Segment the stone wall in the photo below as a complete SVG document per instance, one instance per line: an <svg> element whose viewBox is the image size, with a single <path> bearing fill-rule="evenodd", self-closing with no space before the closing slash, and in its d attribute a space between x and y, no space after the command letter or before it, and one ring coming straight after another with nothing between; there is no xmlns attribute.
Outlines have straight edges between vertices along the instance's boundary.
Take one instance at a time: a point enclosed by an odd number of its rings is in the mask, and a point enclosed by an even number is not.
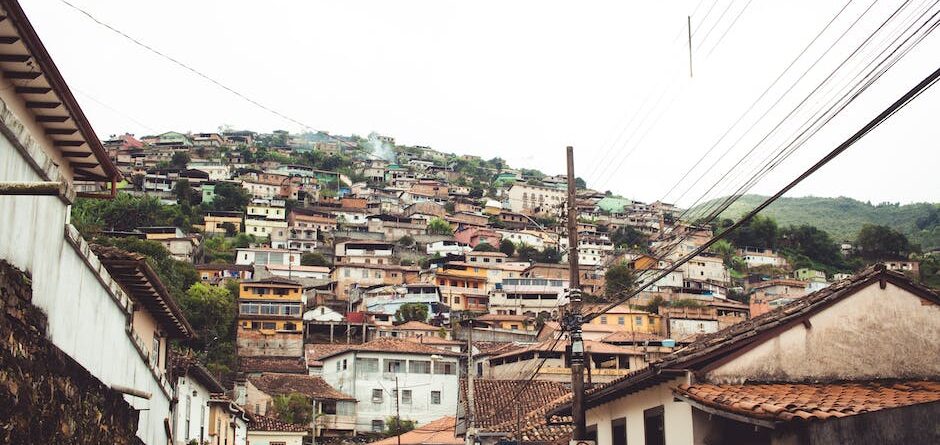
<svg viewBox="0 0 940 445"><path fill-rule="evenodd" d="M32 293L30 277L4 261L0 261L0 443L21 444L137 444L141 441L136 437L138 415L120 394L108 388L46 338L46 318L43 312L31 304Z"/></svg>

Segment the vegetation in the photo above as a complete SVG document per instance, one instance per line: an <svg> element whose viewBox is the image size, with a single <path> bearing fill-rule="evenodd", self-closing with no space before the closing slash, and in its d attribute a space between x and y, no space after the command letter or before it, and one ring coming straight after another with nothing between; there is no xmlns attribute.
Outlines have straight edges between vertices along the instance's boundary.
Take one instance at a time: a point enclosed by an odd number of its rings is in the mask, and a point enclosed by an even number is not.
<svg viewBox="0 0 940 445"><path fill-rule="evenodd" d="M313 403L309 398L299 393L292 393L288 395L276 395L272 399L275 417L284 422L295 424L301 424L306 425L311 423L313 419Z"/></svg>
<svg viewBox="0 0 940 445"><path fill-rule="evenodd" d="M235 331L234 326L236 311L236 297L226 288L211 286L201 283L195 283L177 300L187 319L196 331L196 337L184 344L198 353L208 366L216 372L226 373L234 370L235 342Z"/></svg>
<svg viewBox="0 0 940 445"><path fill-rule="evenodd" d="M418 321L423 322L427 320L428 316L428 308L426 305L419 303L407 303L400 306L400 307L395 314L395 318L397 322L402 323L410 321Z"/></svg>
<svg viewBox="0 0 940 445"><path fill-rule="evenodd" d="M633 289L635 282L635 277L633 272L625 263L621 262L610 266L605 274L605 293L608 298L620 295Z"/></svg>
<svg viewBox="0 0 940 445"><path fill-rule="evenodd" d="M390 437L397 436L413 430L416 426L416 421L401 419L395 415L387 418L385 423L386 427L384 434Z"/></svg>
<svg viewBox="0 0 940 445"><path fill-rule="evenodd" d="M473 248L473 251L480 252L494 252L498 250L488 243L484 242L482 242L478 244Z"/></svg>
<svg viewBox="0 0 940 445"><path fill-rule="evenodd" d="M502 239L499 246L499 251L503 253L509 257L512 257L515 253L516 247L514 243L508 239Z"/></svg>
<svg viewBox="0 0 940 445"><path fill-rule="evenodd" d="M453 229L450 224L450 223L440 218L432 218L429 222L427 226L427 233L433 235L444 235L449 236L453 235Z"/></svg>
<svg viewBox="0 0 940 445"><path fill-rule="evenodd" d="M856 239L858 253L864 258L871 260L879 260L902 259L907 258L911 251L911 247L907 238L902 234L886 226L880 225L871 225L869 224L862 227Z"/></svg>
<svg viewBox="0 0 940 445"><path fill-rule="evenodd" d="M323 266L327 267L331 266L330 261L321 254L316 252L312 252L310 253L306 253L301 256L301 265L306 266Z"/></svg>
<svg viewBox="0 0 940 445"><path fill-rule="evenodd" d="M170 162L170 166L181 169L186 167L191 160L190 156L187 152L183 151L176 151L172 156Z"/></svg>
<svg viewBox="0 0 940 445"><path fill-rule="evenodd" d="M774 218L781 226L790 226L813 225L825 231L837 242L854 240L861 229L866 224L887 226L905 235L913 245L918 245L925 251L940 247L940 204L928 203L920 203L901 205L894 203L884 203L875 205L845 197L833 198L810 197L792 198L785 197L778 200L762 212L763 215ZM721 216L725 218L737 219L766 198L756 195L745 195L729 207ZM699 207L707 206L708 202Z"/></svg>
<svg viewBox="0 0 940 445"><path fill-rule="evenodd" d="M639 251L644 251L648 250L649 240L648 236L630 226L622 226L614 230L610 235L611 242L617 247L633 249Z"/></svg>

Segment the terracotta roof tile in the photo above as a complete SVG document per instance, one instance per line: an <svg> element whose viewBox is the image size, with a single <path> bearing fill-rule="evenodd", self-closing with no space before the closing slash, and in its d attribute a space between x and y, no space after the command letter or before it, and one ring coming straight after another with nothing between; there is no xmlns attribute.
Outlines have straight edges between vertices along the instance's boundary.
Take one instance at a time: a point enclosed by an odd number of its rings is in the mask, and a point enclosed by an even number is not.
<svg viewBox="0 0 940 445"><path fill-rule="evenodd" d="M315 367L323 365L321 358L337 351L346 349L349 345L345 344L304 344L306 365L309 367Z"/></svg>
<svg viewBox="0 0 940 445"><path fill-rule="evenodd" d="M258 373L271 372L282 373L307 374L307 368L304 359L300 357L278 356L249 356L239 358L239 368L241 372L248 373Z"/></svg>
<svg viewBox="0 0 940 445"><path fill-rule="evenodd" d="M809 384L790 384L786 383L768 384L721 385L705 384L681 385L674 391L678 396L717 409L754 418L775 421L810 420L823 420L834 417L842 417L880 410L940 401L940 381L900 381L896 382L860 382Z"/></svg>
<svg viewBox="0 0 940 445"><path fill-rule="evenodd" d="M657 342L666 339L662 336L657 334L631 331L618 331L605 336L602 341L611 343L624 342L637 342L652 341Z"/></svg>
<svg viewBox="0 0 940 445"><path fill-rule="evenodd" d="M545 381L507 380L479 379L474 381L474 403L477 427L482 431L492 433L507 433L516 434L520 423L523 440L542 443L567 442L572 430L570 417L553 416L550 422L545 413L570 400L571 395L565 383ZM466 380L461 380L461 401L466 412ZM516 407L521 408L520 419L516 418ZM523 392L518 390L524 387Z"/></svg>
<svg viewBox="0 0 940 445"><path fill-rule="evenodd" d="M248 381L261 391L269 395L288 395L294 393L298 393L316 400L335 400L354 401L356 398L335 389L320 377L316 376L296 374L266 373L256 377L249 377Z"/></svg>
<svg viewBox="0 0 940 445"><path fill-rule="evenodd" d="M475 354L475 357L498 355L518 350L524 348L524 346L511 342L473 342L478 352Z"/></svg>
<svg viewBox="0 0 940 445"><path fill-rule="evenodd" d="M502 358L509 357L536 351L544 351L565 352L568 343L564 341L557 341L553 339L548 339L525 347L518 350L503 353L493 358ZM606 343L598 341L585 340L584 343L586 353L611 354L636 355L643 355L643 352L633 348L629 348Z"/></svg>
<svg viewBox="0 0 940 445"><path fill-rule="evenodd" d="M365 343L354 345L345 345L345 348L329 353L320 357L320 360L350 351L384 352L399 353L424 354L450 356L459 356L462 354L436 347L396 338L388 337L381 337Z"/></svg>
<svg viewBox="0 0 940 445"><path fill-rule="evenodd" d="M289 432L306 433L309 429L307 425L300 425L283 422L275 418L258 415L249 413L249 423L248 427L249 431Z"/></svg>
<svg viewBox="0 0 940 445"><path fill-rule="evenodd" d="M395 436L383 439L372 443L372 445L396 445L400 443L402 445L459 445L465 443L460 439L455 437L456 419L452 416L447 416L417 427L410 431L399 436Z"/></svg>

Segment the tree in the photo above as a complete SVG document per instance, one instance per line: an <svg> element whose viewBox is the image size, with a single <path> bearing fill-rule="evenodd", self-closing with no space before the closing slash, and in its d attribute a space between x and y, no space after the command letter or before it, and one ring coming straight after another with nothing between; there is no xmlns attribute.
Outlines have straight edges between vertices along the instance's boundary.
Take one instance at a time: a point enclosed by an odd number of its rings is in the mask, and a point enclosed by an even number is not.
<svg viewBox="0 0 940 445"><path fill-rule="evenodd" d="M665 305L665 300L661 295L657 295L651 299L647 305L642 306L643 310L650 313L658 313L659 307Z"/></svg>
<svg viewBox="0 0 940 445"><path fill-rule="evenodd" d="M395 314L396 321L399 322L418 321L423 322L427 320L428 316L428 308L426 305L419 303L408 303L401 305Z"/></svg>
<svg viewBox="0 0 940 445"><path fill-rule="evenodd" d="M215 185L212 207L216 210L244 212L247 205L250 201L250 197L245 189L239 185L227 182L222 182Z"/></svg>
<svg viewBox="0 0 940 445"><path fill-rule="evenodd" d="M906 236L886 226L865 224L859 232L856 241L858 249L862 257L871 260L901 259L907 257L911 250L911 246Z"/></svg>
<svg viewBox="0 0 940 445"><path fill-rule="evenodd" d="M231 357L219 356L219 346L223 344L234 345L235 333L233 329L236 311L235 297L226 288L208 285L201 283L195 283L186 291L178 301L181 309L186 318L195 329L197 334L195 338L188 341L187 345L200 353L206 353L208 361L219 362L231 362Z"/></svg>
<svg viewBox="0 0 940 445"><path fill-rule="evenodd" d="M580 177L576 177L575 180L575 184L577 189L583 189L587 188L587 186L585 180Z"/></svg>
<svg viewBox="0 0 940 445"><path fill-rule="evenodd" d="M772 219L768 217L758 215L729 234L728 239L736 246L740 248L750 247L762 249L768 248L771 249L775 248L776 244L778 228L776 222Z"/></svg>
<svg viewBox="0 0 940 445"><path fill-rule="evenodd" d="M174 186L173 193L179 204L195 205L201 203L201 195L194 190L187 179L180 179Z"/></svg>
<svg viewBox="0 0 940 445"><path fill-rule="evenodd" d="M408 235L404 235L398 240L398 244L404 247L410 247L414 245L415 244L415 240L412 236Z"/></svg>
<svg viewBox="0 0 940 445"><path fill-rule="evenodd" d="M558 263L561 261L562 257L561 253L557 249L553 248L547 248L541 251L537 257L538 262L547 263Z"/></svg>
<svg viewBox="0 0 940 445"><path fill-rule="evenodd" d="M175 168L186 168L187 164L191 161L190 155L184 151L176 151L172 156L170 163L171 166Z"/></svg>
<svg viewBox="0 0 940 445"><path fill-rule="evenodd" d="M632 289L635 283L635 277L633 271L624 263L622 262L609 267L605 274L605 293L607 297L612 297L620 295Z"/></svg>
<svg viewBox="0 0 940 445"><path fill-rule="evenodd" d="M512 257L514 254L516 249L515 244L511 241L507 239L502 239L499 246L499 251L505 254L509 257Z"/></svg>
<svg viewBox="0 0 940 445"><path fill-rule="evenodd" d="M385 435L391 437L398 436L414 429L416 424L414 420L403 420L394 415L386 419L386 428L384 432Z"/></svg>
<svg viewBox="0 0 940 445"><path fill-rule="evenodd" d="M226 236L232 237L238 234L239 229L234 223L230 222L224 222L219 226L225 230Z"/></svg>
<svg viewBox="0 0 940 445"><path fill-rule="evenodd" d="M493 246L485 242L482 242L478 244L473 248L473 251L480 252L494 252L497 250Z"/></svg>
<svg viewBox="0 0 940 445"><path fill-rule="evenodd" d="M734 246L725 238L714 243L709 249L709 251L721 257L725 266L729 268L733 267L733 262L735 251Z"/></svg>
<svg viewBox="0 0 940 445"><path fill-rule="evenodd" d="M614 230L610 235L610 239L615 246L641 250L645 250L649 243L649 238L641 232L630 226L621 226Z"/></svg>
<svg viewBox="0 0 940 445"><path fill-rule="evenodd" d="M307 425L311 423L313 419L313 402L306 396L299 393L291 393L287 395L277 395L272 398L273 406L277 418L283 422L299 425Z"/></svg>
<svg viewBox="0 0 940 445"><path fill-rule="evenodd" d="M331 266L330 262L322 254L315 252L310 252L308 253L304 253L301 257L301 265L306 266Z"/></svg>
<svg viewBox="0 0 940 445"><path fill-rule="evenodd" d="M529 261L529 262L538 260L537 256L541 253L535 247L523 244L516 249L516 255L523 261Z"/></svg>
<svg viewBox="0 0 940 445"><path fill-rule="evenodd" d="M440 218L435 217L430 220L427 226L427 230L428 234L437 235L446 235L448 236L453 235L453 230L450 224L446 221Z"/></svg>
<svg viewBox="0 0 940 445"><path fill-rule="evenodd" d="M836 265L843 262L840 247L833 241L828 233L813 226L806 225L802 225L798 227L790 226L782 230L778 244L780 248L789 250L795 253L805 256L814 261L828 265Z"/></svg>

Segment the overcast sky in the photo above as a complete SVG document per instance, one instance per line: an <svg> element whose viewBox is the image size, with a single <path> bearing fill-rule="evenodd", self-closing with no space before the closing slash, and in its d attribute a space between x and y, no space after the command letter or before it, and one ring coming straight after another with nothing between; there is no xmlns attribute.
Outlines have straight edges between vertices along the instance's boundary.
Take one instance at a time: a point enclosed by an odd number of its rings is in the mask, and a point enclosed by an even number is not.
<svg viewBox="0 0 940 445"><path fill-rule="evenodd" d="M743 133L873 1L855 0L734 132L701 163L697 161L844 5L845 1L690 0L669 2L433 1L164 1L69 0L101 20L237 90L316 129L341 134L377 132L395 137L400 144L428 145L445 152L504 158L516 167L538 168L550 174L564 172L564 146L575 146L577 172L593 187L649 202L661 198L689 205L752 147L903 2L879 1L788 96L750 133ZM280 128L296 132L304 128L266 112L116 35L58 0L28 0L22 5L101 138L126 131L139 135L169 131L214 131L223 125L265 132ZM940 121L940 87L934 88L788 195L845 196L876 202L940 201ZM752 191L771 194L936 68L940 37L935 32ZM788 120L774 145L760 146L755 154L780 146L807 116ZM685 22L692 13L694 78L689 77ZM691 166L694 172L670 194L666 194ZM730 153L713 168L709 168L724 150ZM708 197L733 189L719 186ZM749 170L738 168L742 179Z"/></svg>

